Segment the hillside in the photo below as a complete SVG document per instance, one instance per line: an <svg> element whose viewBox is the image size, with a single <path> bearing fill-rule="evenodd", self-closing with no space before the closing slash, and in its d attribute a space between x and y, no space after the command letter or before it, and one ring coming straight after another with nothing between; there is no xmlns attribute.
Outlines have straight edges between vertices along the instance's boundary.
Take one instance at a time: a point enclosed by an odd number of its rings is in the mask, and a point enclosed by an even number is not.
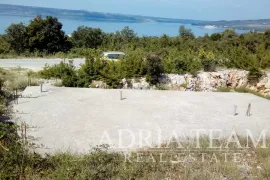
<svg viewBox="0 0 270 180"><path fill-rule="evenodd" d="M157 17L153 17L133 15L114 14L110 13L92 12L84 10L70 10L64 9L46 8L38 7L22 6L16 5L0 4L0 15L24 16L31 17L35 17L36 15L49 16L47 15L54 16L60 18L89 21L93 20L98 21L122 22L142 23L145 22L153 22L176 23L181 23L185 24L198 23L203 23L203 21L194 20L180 19L163 18Z"/></svg>
<svg viewBox="0 0 270 180"><path fill-rule="evenodd" d="M209 25L224 28L228 28L239 29L248 30L263 31L267 29L270 29L270 19L259 19L257 20L239 20L227 21L223 20L221 21L207 22L203 22L195 23L192 25L204 26Z"/></svg>
<svg viewBox="0 0 270 180"><path fill-rule="evenodd" d="M47 15L54 16L60 18L87 21L99 21L118 22L141 23L152 22L171 23L190 24L198 26L207 26L209 25L224 28L228 28L248 30L252 30L263 31L266 29L270 28L270 19L248 20L238 20L228 21L224 20L218 21L208 21L185 19L179 19L156 17L133 15L116 14L110 13L93 12L85 10L74 10L62 9L48 8L38 7L24 6L4 4L0 4L0 15L7 15L25 17L35 17L36 15L49 16Z"/></svg>

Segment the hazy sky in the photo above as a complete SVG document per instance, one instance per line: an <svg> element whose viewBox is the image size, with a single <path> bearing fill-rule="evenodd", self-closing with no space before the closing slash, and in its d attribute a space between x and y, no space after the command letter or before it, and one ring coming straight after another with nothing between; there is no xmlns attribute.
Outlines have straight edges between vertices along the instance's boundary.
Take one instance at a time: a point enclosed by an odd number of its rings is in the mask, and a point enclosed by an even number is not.
<svg viewBox="0 0 270 180"><path fill-rule="evenodd" d="M10 4L25 5L70 9L75 9L102 12L107 12L125 14L144 15L151 16L166 17L187 19L208 20L224 20L249 19L270 18L270 0L201 0L0 0L0 3Z"/></svg>

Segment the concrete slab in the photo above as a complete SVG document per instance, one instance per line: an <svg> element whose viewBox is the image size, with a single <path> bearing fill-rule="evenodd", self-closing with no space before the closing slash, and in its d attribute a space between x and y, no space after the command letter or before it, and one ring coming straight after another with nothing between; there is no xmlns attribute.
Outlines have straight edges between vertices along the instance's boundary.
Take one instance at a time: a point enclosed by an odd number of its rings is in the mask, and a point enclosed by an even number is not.
<svg viewBox="0 0 270 180"><path fill-rule="evenodd" d="M239 134L245 134L245 129L249 129L255 136L259 135L263 129L270 129L270 101L250 94L230 93L194 92L166 91L134 90L121 90L123 94L123 100L120 100L120 90L90 89L84 88L61 88L44 85L46 92L41 93L39 87L28 87L23 94L32 94L35 98L23 98L19 99L19 104L14 107L17 111L16 115L20 121L26 122L30 127L27 134L36 138L35 143L44 146L38 149L39 152L46 153L69 150L75 152L86 152L92 147L102 142L107 143L116 148L120 148L121 142L124 148L131 144L130 148L137 148L141 146L148 146L146 142L141 143L140 137L145 138L149 137L147 131L152 134L148 139L152 145L158 143L158 135L161 131L163 141L170 138L173 131L180 134L188 133L195 129L222 129L223 135L230 134L234 129ZM246 111L249 103L252 103L251 117L246 117ZM234 105L236 105L238 115L234 117Z"/></svg>

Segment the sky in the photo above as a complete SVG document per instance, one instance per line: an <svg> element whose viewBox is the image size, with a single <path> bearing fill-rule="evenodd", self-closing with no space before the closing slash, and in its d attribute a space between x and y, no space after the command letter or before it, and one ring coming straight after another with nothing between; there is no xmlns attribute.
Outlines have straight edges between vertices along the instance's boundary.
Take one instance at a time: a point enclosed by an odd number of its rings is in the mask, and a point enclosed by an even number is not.
<svg viewBox="0 0 270 180"><path fill-rule="evenodd" d="M270 0L197 0L0 0L0 3L9 4L44 7L79 10L86 10L98 12L104 12L126 14L161 17L186 19L205 20L234 20L257 19L270 19Z"/></svg>

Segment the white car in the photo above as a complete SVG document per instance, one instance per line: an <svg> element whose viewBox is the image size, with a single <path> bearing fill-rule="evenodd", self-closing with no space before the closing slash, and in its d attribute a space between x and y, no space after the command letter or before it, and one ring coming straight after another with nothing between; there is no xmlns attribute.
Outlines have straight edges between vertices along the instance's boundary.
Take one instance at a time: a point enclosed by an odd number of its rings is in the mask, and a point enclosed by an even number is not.
<svg viewBox="0 0 270 180"><path fill-rule="evenodd" d="M124 58L125 57L125 53L117 51L110 51L106 52L103 52L102 55L102 59L107 60L118 61Z"/></svg>

